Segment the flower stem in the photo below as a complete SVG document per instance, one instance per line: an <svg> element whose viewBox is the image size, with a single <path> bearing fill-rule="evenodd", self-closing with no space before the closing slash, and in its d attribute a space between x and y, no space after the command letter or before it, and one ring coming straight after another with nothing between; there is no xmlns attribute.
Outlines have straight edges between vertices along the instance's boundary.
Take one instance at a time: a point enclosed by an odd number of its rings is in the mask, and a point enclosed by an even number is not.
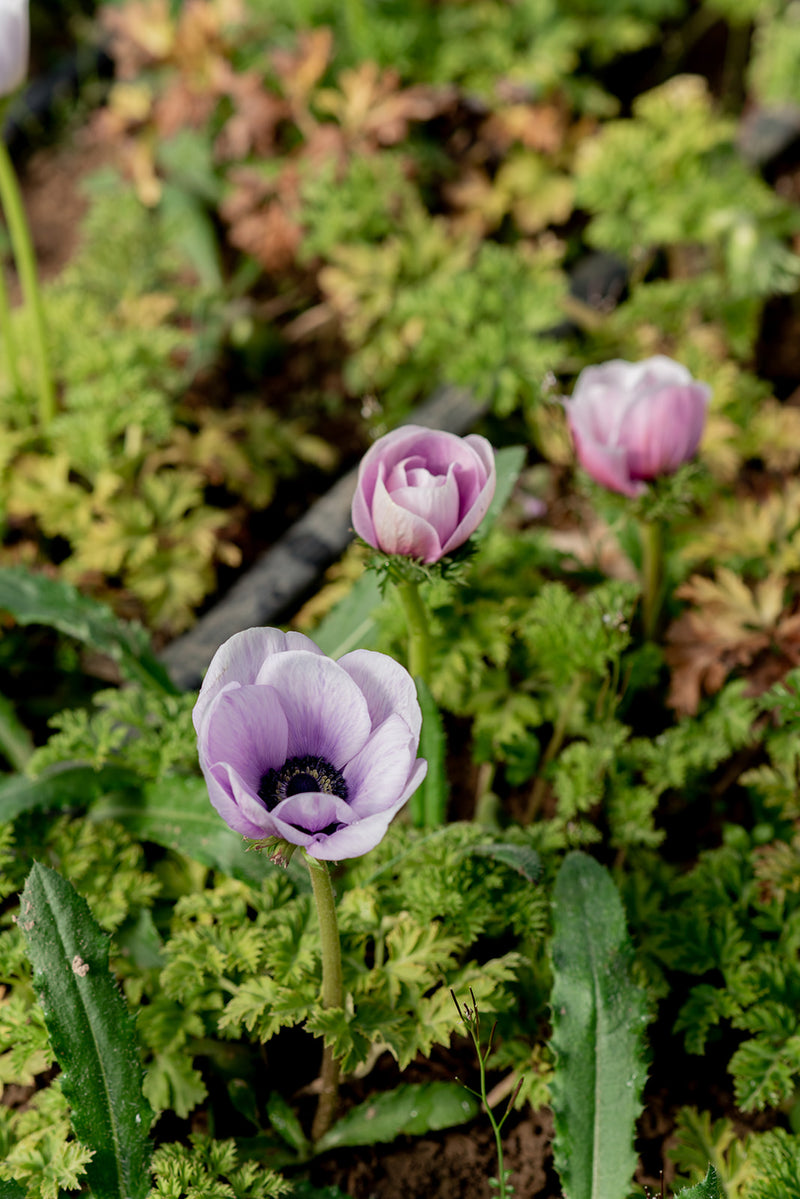
<svg viewBox="0 0 800 1199"><path fill-rule="evenodd" d="M36 261L18 182L10 156L4 142L0 138L0 201L6 220L18 273L30 316L33 347L38 371L39 415L40 428L45 429L55 415L55 392L49 364L42 299L38 282Z"/></svg>
<svg viewBox="0 0 800 1199"><path fill-rule="evenodd" d="M642 552L642 623L645 640L650 641L654 640L660 613L662 593L664 558L664 550L661 526L657 521L641 521L640 532Z"/></svg>
<svg viewBox="0 0 800 1199"><path fill-rule="evenodd" d="M15 344L11 326L11 309L3 270L0 266L0 333L2 337L5 359L14 391L20 393L20 379Z"/></svg>
<svg viewBox="0 0 800 1199"><path fill-rule="evenodd" d="M408 672L414 677L420 677L429 683L430 653L430 638L426 610L421 597L418 584L414 581L406 580L397 583L398 594L404 610L408 634Z"/></svg>
<svg viewBox="0 0 800 1199"><path fill-rule="evenodd" d="M431 655L430 650L430 637L426 609L421 596L418 583L412 580L403 580L396 583L399 597L404 611L408 635L408 652L407 663L409 672L415 680L420 679L427 687L429 680ZM431 805L426 798L431 780L430 775L409 801L409 815L414 828L423 828L441 822L441 818L437 819L429 809Z"/></svg>
<svg viewBox="0 0 800 1199"><path fill-rule="evenodd" d="M314 858L306 854L320 930L322 953L322 1008L343 1008L343 986L340 943L334 895L327 863ZM340 1066L331 1049L326 1046L323 1052L321 1075L321 1089L310 1137L314 1143L326 1132L332 1121L337 1107Z"/></svg>

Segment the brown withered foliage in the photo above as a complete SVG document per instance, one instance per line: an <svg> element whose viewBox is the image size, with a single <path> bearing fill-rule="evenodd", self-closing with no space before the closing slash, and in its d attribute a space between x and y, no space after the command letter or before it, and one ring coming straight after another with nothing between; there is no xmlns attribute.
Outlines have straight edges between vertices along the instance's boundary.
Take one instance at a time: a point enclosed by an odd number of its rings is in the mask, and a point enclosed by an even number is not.
<svg viewBox="0 0 800 1199"><path fill-rule="evenodd" d="M230 171L229 178L232 187L229 195L220 207L221 215L228 225L228 239L233 246L255 258L267 272L274 273L289 269L294 262L302 237L302 231L295 215L297 196L296 172L286 170L270 181L253 168L241 167Z"/></svg>
<svg viewBox="0 0 800 1199"><path fill-rule="evenodd" d="M800 613L795 605L785 607L786 577L774 574L750 587L729 568L719 568L714 579L695 575L679 588L675 594L693 605L671 625L667 633L666 661L673 672L668 703L682 714L696 714L702 696L716 693L736 668L749 668L748 687L752 694L759 694L800 661Z"/></svg>

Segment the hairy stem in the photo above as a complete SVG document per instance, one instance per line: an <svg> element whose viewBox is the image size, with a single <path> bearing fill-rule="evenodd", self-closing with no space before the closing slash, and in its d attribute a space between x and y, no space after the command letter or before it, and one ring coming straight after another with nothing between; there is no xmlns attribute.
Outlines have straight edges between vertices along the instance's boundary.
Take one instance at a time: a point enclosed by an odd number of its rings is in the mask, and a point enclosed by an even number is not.
<svg viewBox="0 0 800 1199"><path fill-rule="evenodd" d="M31 322L31 333L38 375L39 407L39 421L42 429L47 427L55 414L55 392L49 364L42 299L38 281L36 261L17 178L6 146L0 138L0 202L5 216L16 264Z"/></svg>
<svg viewBox="0 0 800 1199"><path fill-rule="evenodd" d="M343 1004L343 987L340 944L334 895L327 863L306 855L319 924L322 950L322 1008L341 1008ZM326 1045L323 1052L321 1075L321 1089L310 1138L315 1142L328 1130L337 1108L340 1071L339 1061Z"/></svg>
<svg viewBox="0 0 800 1199"><path fill-rule="evenodd" d="M426 685L429 681L430 667L430 639L427 612L421 596L418 583L410 580L404 580L396 584L399 597L404 611L408 635L408 657L407 662L409 673L416 679L421 678ZM426 807L425 792L425 783L411 798L409 805L409 812L412 824L416 828L426 827L431 823Z"/></svg>
<svg viewBox="0 0 800 1199"><path fill-rule="evenodd" d="M16 351L11 325L11 309L3 270L0 266L0 334L2 338L5 359L14 391L18 393L20 389L20 381Z"/></svg>
<svg viewBox="0 0 800 1199"><path fill-rule="evenodd" d="M650 641L655 639L661 607L664 558L662 533L660 524L655 521L641 521L640 530L642 553L642 623L645 640Z"/></svg>
<svg viewBox="0 0 800 1199"><path fill-rule="evenodd" d="M397 584L398 595L404 610L408 634L408 670L413 677L420 677L429 683L430 653L430 640L427 613L420 594L419 585L412 581L402 581Z"/></svg>

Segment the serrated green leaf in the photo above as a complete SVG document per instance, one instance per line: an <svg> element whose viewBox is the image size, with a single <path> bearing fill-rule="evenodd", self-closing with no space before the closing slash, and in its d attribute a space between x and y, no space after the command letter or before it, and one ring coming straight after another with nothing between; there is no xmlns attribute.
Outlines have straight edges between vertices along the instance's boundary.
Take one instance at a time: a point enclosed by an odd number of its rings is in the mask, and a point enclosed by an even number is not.
<svg viewBox="0 0 800 1199"><path fill-rule="evenodd" d="M718 1175L713 1165L709 1164L705 1179L695 1185L683 1189L675 1195L675 1199L724 1199Z"/></svg>
<svg viewBox="0 0 800 1199"><path fill-rule="evenodd" d="M108 767L98 770L86 765L70 763L59 763L38 777L30 778L24 775L14 775L0 782L0 823L11 821L23 812L38 809L60 809L68 807L84 807L99 794L129 789L138 785L136 777L129 771L115 767Z"/></svg>
<svg viewBox="0 0 800 1199"><path fill-rule="evenodd" d="M401 1135L421 1135L429 1131L451 1127L472 1119L478 1112L478 1100L456 1083L436 1082L428 1084L404 1084L392 1091L379 1094L353 1108L316 1143L316 1150L321 1153L333 1148L389 1142Z"/></svg>
<svg viewBox="0 0 800 1199"><path fill-rule="evenodd" d="M69 583L14 566L0 568L0 609L9 612L20 626L39 624L51 627L112 658L125 678L177 694L177 690L151 649L149 638L143 627L120 620L107 605L83 595Z"/></svg>
<svg viewBox="0 0 800 1199"><path fill-rule="evenodd" d="M34 969L34 978L52 1047L61 1068L61 1087L70 1104L73 1129L81 1143L95 1152L86 1169L89 1184L97 1199L144 1199L149 1190L148 1169L150 1154L149 1129L153 1114L142 1092L142 1071L132 1018L108 966L109 945L83 898L57 872L37 862L30 872L21 897L19 921Z"/></svg>
<svg viewBox="0 0 800 1199"><path fill-rule="evenodd" d="M553 1027L551 1046L557 1057L551 1092L555 1123L554 1157L566 1199L625 1199L637 1160L633 1146L635 1122L641 1110L641 1090L646 1074L643 1058L643 1035L648 1016L645 994L630 978L632 951L622 904L609 872L583 852L568 853L559 871L554 888L554 936L552 946L553 987L551 1001Z"/></svg>

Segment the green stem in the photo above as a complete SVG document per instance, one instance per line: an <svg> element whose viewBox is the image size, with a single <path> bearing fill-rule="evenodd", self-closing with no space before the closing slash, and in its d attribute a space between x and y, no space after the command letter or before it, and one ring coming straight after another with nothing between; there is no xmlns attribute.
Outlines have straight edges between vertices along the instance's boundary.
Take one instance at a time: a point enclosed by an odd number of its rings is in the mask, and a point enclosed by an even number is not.
<svg viewBox="0 0 800 1199"><path fill-rule="evenodd" d="M6 362L13 387L16 393L20 393L20 379L15 344L11 324L11 309L3 270L0 266L0 327Z"/></svg>
<svg viewBox="0 0 800 1199"><path fill-rule="evenodd" d="M418 584L413 581L403 581L397 583L398 594L404 610L408 634L408 670L413 677L420 677L429 684L430 652L430 637L426 609L422 601Z"/></svg>
<svg viewBox="0 0 800 1199"><path fill-rule="evenodd" d="M560 749L565 738L569 720L583 684L583 676L576 673L561 706L554 729L541 760L528 805L525 821L530 822L537 816L543 800L547 784L546 771Z"/></svg>
<svg viewBox="0 0 800 1199"><path fill-rule="evenodd" d="M36 260L15 171L6 147L0 138L0 200L6 220L19 277L31 320L32 343L38 369L39 419L41 428L45 430L55 415L55 392L49 364L42 299L38 282Z"/></svg>
<svg viewBox="0 0 800 1199"><path fill-rule="evenodd" d="M306 855L320 930L322 954L322 1008L343 1008L343 985L340 943L334 895L327 863ZM316 1142L329 1128L337 1107L340 1066L332 1051L326 1046L323 1052L321 1075L321 1090L311 1132L311 1141Z"/></svg>
<svg viewBox="0 0 800 1199"><path fill-rule="evenodd" d="M664 558L663 538L660 524L655 521L642 521L640 525L642 556L642 623L645 641L654 640L661 608Z"/></svg>
<svg viewBox="0 0 800 1199"><path fill-rule="evenodd" d="M408 648L407 663L409 672L415 680L420 679L428 686L429 680L431 655L430 646L430 636L426 609L421 596L418 582L404 579L396 584L398 594L404 611L408 635ZM428 810L430 805L427 799L427 778L409 802L409 815L414 828L428 827L432 823L441 823L440 819L431 818L432 814Z"/></svg>

